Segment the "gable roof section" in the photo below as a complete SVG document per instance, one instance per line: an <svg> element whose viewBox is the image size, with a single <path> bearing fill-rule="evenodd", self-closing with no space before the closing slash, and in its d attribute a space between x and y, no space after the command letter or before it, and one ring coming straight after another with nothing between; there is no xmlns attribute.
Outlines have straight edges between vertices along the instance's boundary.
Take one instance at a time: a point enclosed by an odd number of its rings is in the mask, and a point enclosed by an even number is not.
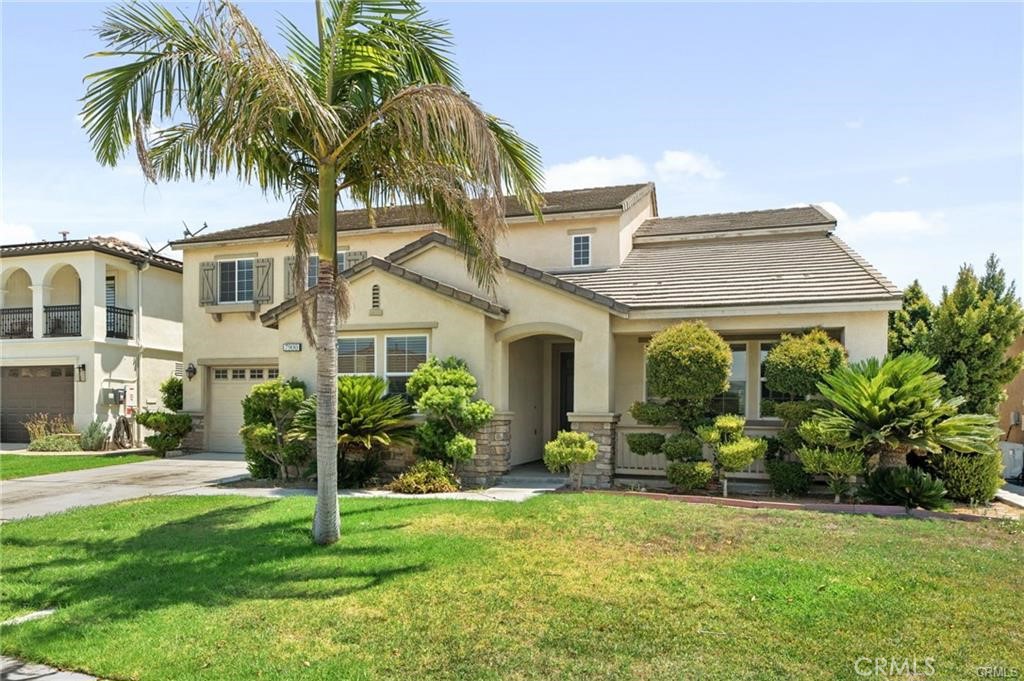
<svg viewBox="0 0 1024 681"><path fill-rule="evenodd" d="M565 276L557 276L502 256L501 261L505 270L537 281L572 295L580 297L620 315L628 314L629 306L579 284L571 282ZM459 251L459 246L452 238L438 232L431 232L386 256L387 261L401 263L425 249L436 245Z"/></svg>
<svg viewBox="0 0 1024 681"><path fill-rule="evenodd" d="M543 215L553 215L602 211L624 211L648 194L654 191L653 183L637 184L546 192L542 195L544 199ZM292 220L287 218L258 224L206 233L189 238L171 242L175 247L232 240L277 238L289 236L292 230ZM422 206L404 205L378 210L375 214L375 228L382 228L437 224L432 215ZM371 229L366 209L338 211L337 217L338 231L355 231ZM531 215L515 197L505 197L505 217L525 217ZM309 231L315 231L315 224Z"/></svg>
<svg viewBox="0 0 1024 681"><path fill-rule="evenodd" d="M836 227L836 219L821 207L812 205L791 208L659 218L651 218L643 222L634 234L637 243L641 243L647 238L674 236L699 236L716 237L727 232L742 232L747 233L765 230L793 230L801 228L818 228L818 232Z"/></svg>
<svg viewBox="0 0 1024 681"><path fill-rule="evenodd" d="M182 272L181 262L138 247L126 241L112 237L95 236L84 239L26 243L0 246L0 256L6 257L92 251L114 256L133 261L144 261L154 266L174 272Z"/></svg>
<svg viewBox="0 0 1024 681"><path fill-rule="evenodd" d="M411 283L416 284L442 296L447 297L475 308L487 315L497 319L504 319L509 311L491 301L454 287L375 256L371 256L359 262L343 272L342 276L352 281L371 270L380 270L391 274ZM294 297L268 310L259 317L263 325L272 328L277 328L278 322L282 317L298 310L299 301L309 295L308 291L300 296Z"/></svg>
<svg viewBox="0 0 1024 681"><path fill-rule="evenodd" d="M684 240L636 246L619 267L600 272L561 275L564 279L605 295L634 309L728 307L790 304L871 302L898 303L902 294L895 286L838 238L829 233L814 233L765 236L755 232L752 237Z"/></svg>

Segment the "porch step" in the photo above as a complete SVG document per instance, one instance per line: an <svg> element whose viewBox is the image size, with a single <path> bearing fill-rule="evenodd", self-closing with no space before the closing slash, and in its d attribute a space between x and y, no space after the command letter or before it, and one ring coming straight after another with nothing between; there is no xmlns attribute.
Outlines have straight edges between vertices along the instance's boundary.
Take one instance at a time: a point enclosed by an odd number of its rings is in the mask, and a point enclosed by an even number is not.
<svg viewBox="0 0 1024 681"><path fill-rule="evenodd" d="M555 476L505 476L500 478L495 486L500 487L532 488L539 487L544 487L557 488L568 484L568 478Z"/></svg>

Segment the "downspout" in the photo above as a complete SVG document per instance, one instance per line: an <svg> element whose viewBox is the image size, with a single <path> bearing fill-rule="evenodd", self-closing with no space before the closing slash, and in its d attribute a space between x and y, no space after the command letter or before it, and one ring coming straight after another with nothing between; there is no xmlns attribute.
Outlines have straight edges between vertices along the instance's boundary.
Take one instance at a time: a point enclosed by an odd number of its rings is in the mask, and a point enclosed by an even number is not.
<svg viewBox="0 0 1024 681"><path fill-rule="evenodd" d="M135 340L137 356L136 377L136 412L140 411L142 399L142 374L144 346L142 336L143 290L143 273L151 267L149 261L137 261L137 297L135 321ZM137 447L141 441L141 429L136 420L135 425L135 441Z"/></svg>

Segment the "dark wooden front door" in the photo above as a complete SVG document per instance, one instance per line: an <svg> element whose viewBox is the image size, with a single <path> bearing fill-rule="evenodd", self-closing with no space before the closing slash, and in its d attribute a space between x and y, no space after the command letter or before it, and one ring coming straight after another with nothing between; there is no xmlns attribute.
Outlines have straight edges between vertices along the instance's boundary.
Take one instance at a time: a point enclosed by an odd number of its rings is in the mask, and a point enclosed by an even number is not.
<svg viewBox="0 0 1024 681"><path fill-rule="evenodd" d="M574 397L574 352L560 352L559 357L559 430L570 430L568 415L573 409Z"/></svg>

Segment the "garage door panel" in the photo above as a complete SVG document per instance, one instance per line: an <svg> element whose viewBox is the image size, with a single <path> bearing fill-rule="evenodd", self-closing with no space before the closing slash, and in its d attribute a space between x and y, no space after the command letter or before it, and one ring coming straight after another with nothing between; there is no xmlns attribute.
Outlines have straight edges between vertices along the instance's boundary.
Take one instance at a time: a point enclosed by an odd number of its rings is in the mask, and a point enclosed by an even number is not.
<svg viewBox="0 0 1024 681"><path fill-rule="evenodd" d="M52 366L0 367L0 440L7 442L28 442L28 434L22 423L35 414L43 413L53 416L62 416L73 421L74 409L74 368L69 365Z"/></svg>
<svg viewBox="0 0 1024 681"><path fill-rule="evenodd" d="M214 367L210 369L209 420L207 428L208 437L207 446L211 451L224 452L241 452L245 450L238 432L243 424L241 403L253 386L277 376L277 368L270 366L257 366L253 367Z"/></svg>

